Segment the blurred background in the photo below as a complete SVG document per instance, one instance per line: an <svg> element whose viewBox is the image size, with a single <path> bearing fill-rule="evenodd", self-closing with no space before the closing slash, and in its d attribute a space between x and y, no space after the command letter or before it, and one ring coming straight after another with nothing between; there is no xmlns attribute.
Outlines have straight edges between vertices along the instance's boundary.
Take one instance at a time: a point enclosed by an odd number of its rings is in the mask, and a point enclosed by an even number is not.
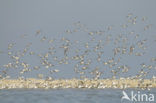
<svg viewBox="0 0 156 103"><path fill-rule="evenodd" d="M156 14L154 13L156 9L156 0L0 0L0 74L5 77L7 74L12 78L16 78L20 76L29 77L37 77L37 74L43 74L45 77L50 76L54 78L79 78L83 76L90 78L93 78L94 76L90 74L96 67L102 74L99 78L112 78L113 75L111 71L116 69L119 66L125 65L130 68L128 72L124 73L121 71L115 76L120 77L128 77L137 75L142 70L149 73L145 78L150 78L156 74L156 62L151 62L151 58L156 57L156 31L155 33L156 28L155 23L156 25ZM97 45L101 39L103 44L110 36L110 43L100 50L104 52L101 57L102 61L100 62L96 61L97 56L96 53L92 52L85 58L86 61L90 59L92 62L89 66L87 70L83 70L79 69L79 71L85 72L85 74L76 73L74 70L75 66L78 62L70 59L67 64L63 64L59 65L56 61L52 60L56 57L59 59L64 58L63 49L59 47L65 43L60 40L63 38L67 38L71 44L68 55L69 58L76 55L75 50L80 48L80 53L78 54L83 54L83 51L88 50L84 47L85 43L89 43L89 50L93 50L94 46ZM128 40L127 44L128 48L132 45L136 47L136 43L143 40L147 40L146 45L146 50L140 50L139 48L135 48L134 52L140 52L144 54L143 56L138 56L126 54L124 55L119 55L115 59L113 51L115 47L119 47L123 44L114 45L115 38L121 34L123 34ZM30 65L31 72L27 72L22 74L19 74L23 67L20 65L16 68L7 68L3 65L14 62L10 57L9 52L13 54L10 55L16 55L27 47L28 44L31 44L27 52L24 56L20 58L20 63L26 63ZM41 64L41 60L38 54L45 55L48 51L50 46L55 48L55 54L47 59L55 66L47 69ZM105 61L112 60L113 56L116 61L120 58L121 59L119 64L111 68L107 65L103 65ZM137 18L135 25L128 23L128 18L131 14L133 18ZM12 43L15 45L8 51L8 45ZM50 73L50 71L56 69L60 71L57 73ZM100 35L95 34L96 31L104 32L104 34ZM153 25L147 29L149 30L144 30L147 25ZM32 69L36 66L40 67L39 70ZM139 36L137 40L134 39L137 33ZM88 34L93 32L95 35L91 36ZM30 52L34 52L36 55L30 55ZM144 64L148 65L144 68L142 67L143 63ZM124 24L129 26L123 29ZM55 40L51 43L48 43L49 40ZM75 44L74 41L79 41L79 44ZM148 69L151 65L153 69ZM129 33L136 34L131 36ZM90 41L95 38L94 42ZM42 39L46 39L45 41L41 41ZM81 24L77 25L74 24Z"/></svg>

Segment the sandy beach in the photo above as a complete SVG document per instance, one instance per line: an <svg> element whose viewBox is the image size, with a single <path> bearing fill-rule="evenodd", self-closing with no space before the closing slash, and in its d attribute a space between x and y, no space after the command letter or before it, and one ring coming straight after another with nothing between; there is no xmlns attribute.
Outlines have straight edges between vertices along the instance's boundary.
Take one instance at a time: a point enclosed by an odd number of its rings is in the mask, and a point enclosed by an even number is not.
<svg viewBox="0 0 156 103"><path fill-rule="evenodd" d="M105 79L91 80L87 79L83 80L75 79L70 79L64 80L66 79L54 80L50 80L38 79L30 78L28 79L6 79L0 80L0 89L4 89L23 88L34 89L39 88L43 89L58 88L101 88L99 89L106 88L116 88L120 89L133 88L140 88L145 89L152 88L156 88L156 79L129 79L125 78L119 79Z"/></svg>

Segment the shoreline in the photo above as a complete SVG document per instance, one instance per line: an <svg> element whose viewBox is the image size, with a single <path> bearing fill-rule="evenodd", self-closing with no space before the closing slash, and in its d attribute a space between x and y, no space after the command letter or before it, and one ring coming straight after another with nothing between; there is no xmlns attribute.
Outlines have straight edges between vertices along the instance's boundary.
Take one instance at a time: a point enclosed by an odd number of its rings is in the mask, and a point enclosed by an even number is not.
<svg viewBox="0 0 156 103"><path fill-rule="evenodd" d="M1 79L0 82L0 89L21 89L19 88L27 89L38 89L36 88L47 89L64 88L100 88L98 89L111 88L123 89L130 88L138 88L145 89L156 88L156 78L150 79L129 79L125 78L119 79L100 79L96 80L92 79L87 79L83 80L77 79L67 79L51 80L37 79L33 78L30 78L26 79Z"/></svg>

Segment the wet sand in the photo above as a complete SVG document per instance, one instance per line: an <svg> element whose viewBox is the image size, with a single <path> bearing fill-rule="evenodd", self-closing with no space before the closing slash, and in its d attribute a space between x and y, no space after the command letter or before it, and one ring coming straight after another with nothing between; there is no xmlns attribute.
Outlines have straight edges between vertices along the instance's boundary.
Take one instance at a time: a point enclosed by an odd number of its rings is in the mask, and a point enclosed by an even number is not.
<svg viewBox="0 0 156 103"><path fill-rule="evenodd" d="M48 80L40 79L31 78L27 79L1 79L0 82L0 89L14 89L14 88L18 89L22 88L33 89L41 88L42 89L59 88L100 88L98 89L107 88L117 88L121 89L132 88L141 88L143 89L156 88L156 80L155 78L151 79L131 79L127 78L117 79L103 79L93 80L87 79L83 80L75 79L70 79L64 80L66 79L52 80Z"/></svg>

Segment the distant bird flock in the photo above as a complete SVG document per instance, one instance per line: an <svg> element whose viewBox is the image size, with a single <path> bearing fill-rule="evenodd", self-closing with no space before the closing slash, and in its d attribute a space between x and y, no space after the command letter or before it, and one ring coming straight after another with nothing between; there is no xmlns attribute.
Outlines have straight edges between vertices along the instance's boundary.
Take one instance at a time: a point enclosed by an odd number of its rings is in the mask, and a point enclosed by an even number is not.
<svg viewBox="0 0 156 103"><path fill-rule="evenodd" d="M149 51L153 48L155 48L156 44L156 34L151 35L150 31L152 28L152 24L148 22L148 17L138 17L131 13L129 13L125 18L127 21L119 25L113 25L105 27L103 30L91 30L85 25L79 21L72 24L72 29L68 29L58 36L48 35L42 30L37 30L29 41L29 35L25 34L20 36L21 42L14 42L8 44L7 50L0 50L0 55L7 55L8 61L7 63L0 66L0 89L9 88L71 88L115 88L142 87L146 88L151 87L156 87L156 53ZM23 45L22 41L23 42L28 41L27 44L19 48L18 49L18 45ZM149 57L147 53L152 53ZM33 63L29 63L27 59L28 59ZM142 25L139 28L138 25ZM3 61L3 58L0 59Z"/></svg>

